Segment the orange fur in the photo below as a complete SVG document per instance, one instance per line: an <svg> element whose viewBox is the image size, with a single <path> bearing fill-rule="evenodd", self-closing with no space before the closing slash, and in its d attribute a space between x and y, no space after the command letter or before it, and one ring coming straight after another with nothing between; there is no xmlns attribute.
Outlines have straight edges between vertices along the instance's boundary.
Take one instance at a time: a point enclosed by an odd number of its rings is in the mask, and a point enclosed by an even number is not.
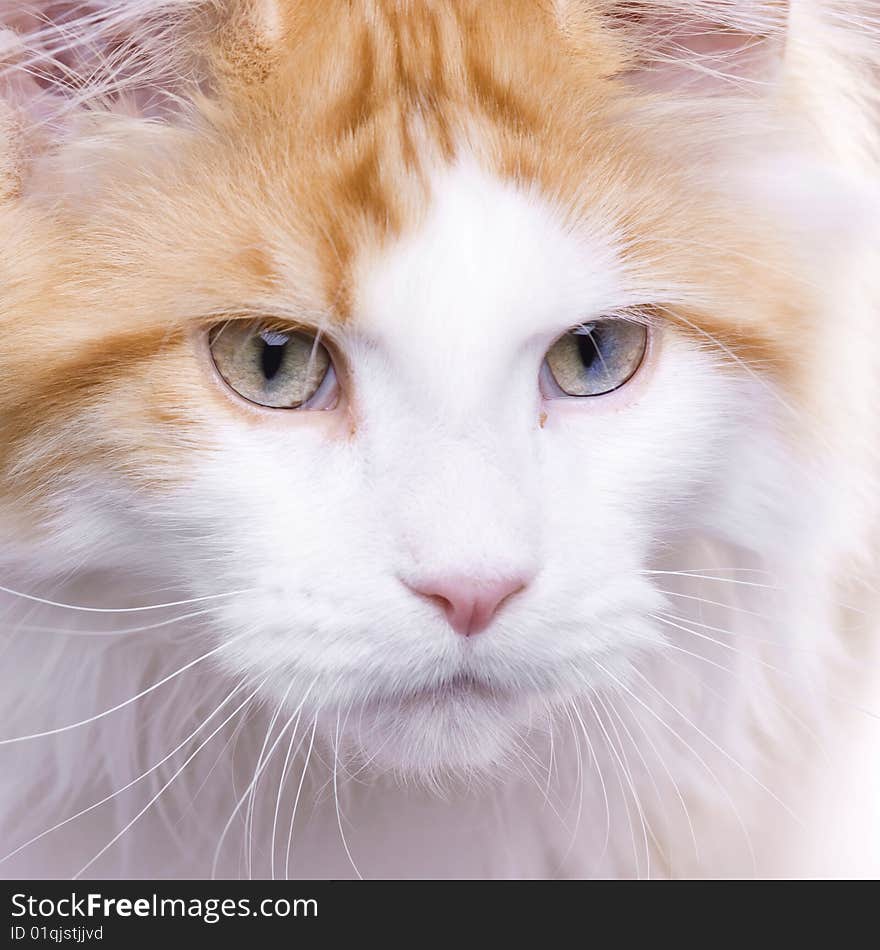
<svg viewBox="0 0 880 950"><path fill-rule="evenodd" d="M113 419L141 451L157 451L168 444L166 419L199 421L198 396L185 372L191 361L183 329L242 311L290 316L317 324L355 318L358 264L418 223L430 201L430 171L468 153L498 175L544 194L576 228L598 209L624 249L624 263L632 272L698 288L700 299L680 320L682 331L717 338L746 360L757 356L793 390L803 389L811 366L801 344L813 306L802 280L792 276L772 221L701 184L681 161L681 151L711 129L690 111L650 113L652 97L627 83L635 48L627 29L605 17L598 3L557 4L535 0L334 0L321 4L283 0L271 15L254 3L217 25L199 52L211 63L211 91L197 100L199 116L190 124L159 126L113 114L83 116L77 135L29 171L28 197L5 205L0 246L0 325L4 334L0 375L27 380L23 388L0 395L1 465L42 458L42 478L60 464L39 451L47 431L108 401L128 408ZM17 137L7 120L0 184L10 195ZM131 381L163 368L176 352L180 370L155 386ZM72 432L65 451L76 454L77 436Z"/></svg>

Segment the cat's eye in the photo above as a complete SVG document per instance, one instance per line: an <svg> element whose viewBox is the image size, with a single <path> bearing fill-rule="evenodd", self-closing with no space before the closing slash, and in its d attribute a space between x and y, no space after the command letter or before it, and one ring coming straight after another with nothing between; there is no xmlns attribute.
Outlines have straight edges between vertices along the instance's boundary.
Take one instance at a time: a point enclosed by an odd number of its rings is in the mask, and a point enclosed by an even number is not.
<svg viewBox="0 0 880 950"><path fill-rule="evenodd" d="M233 320L216 327L209 333L209 345L215 367L228 386L245 399L260 406L277 409L332 409L338 400L338 388L333 361L328 350L317 338L302 331L281 329L257 321Z"/></svg>
<svg viewBox="0 0 880 950"><path fill-rule="evenodd" d="M648 328L643 324L623 319L603 319L586 323L574 329L558 340L547 353L542 381L546 396L559 398L563 396L590 397L604 395L622 387L636 374L646 355L648 344Z"/></svg>

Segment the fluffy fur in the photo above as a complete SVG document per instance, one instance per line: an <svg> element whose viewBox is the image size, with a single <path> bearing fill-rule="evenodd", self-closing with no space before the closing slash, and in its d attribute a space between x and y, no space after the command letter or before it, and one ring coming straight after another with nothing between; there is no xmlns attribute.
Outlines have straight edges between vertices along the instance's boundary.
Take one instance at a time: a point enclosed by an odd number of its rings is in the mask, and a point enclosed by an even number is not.
<svg viewBox="0 0 880 950"><path fill-rule="evenodd" d="M857 798L824 786L829 775L861 783L852 766L872 739L850 750L840 738L863 728L875 656L879 344L877 340L877 12L872 1L616 0L138 1L0 3L0 379L0 552L4 648L0 686L3 873L49 876L663 876L871 871L830 816ZM204 335L212 325L254 314L318 329L339 356L344 398L332 413L265 413L234 399L212 372ZM543 400L537 381L552 341L583 320L624 313L651 323L651 353L631 384L599 400ZM531 579L483 635L464 641L407 583L446 572ZM852 839L871 840L869 805Z"/></svg>

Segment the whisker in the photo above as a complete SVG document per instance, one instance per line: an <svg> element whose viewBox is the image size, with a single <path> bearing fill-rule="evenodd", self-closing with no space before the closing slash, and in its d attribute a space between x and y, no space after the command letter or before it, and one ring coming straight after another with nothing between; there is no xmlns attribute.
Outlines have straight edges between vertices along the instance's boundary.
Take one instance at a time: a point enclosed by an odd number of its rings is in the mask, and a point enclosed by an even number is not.
<svg viewBox="0 0 880 950"><path fill-rule="evenodd" d="M856 711L873 719L880 720L880 713L841 697L837 694L820 685L817 686L814 682L805 679L792 672L775 667L771 667L778 675L807 685L811 689L816 690L828 699L835 703L851 710ZM820 657L824 656L820 653L800 649L797 651L811 653ZM717 628L710 628L732 636L740 636ZM686 621L698 625L695 621ZM792 647L792 650L799 649Z"/></svg>
<svg viewBox="0 0 880 950"><path fill-rule="evenodd" d="M804 682L803 678L787 670L782 669L761 659L720 641L666 620L661 616L656 616L655 619L683 632L688 633L699 639L709 642L759 665L761 667L783 678L800 682ZM821 739L795 712L777 696L772 693L768 686L762 687L762 693L767 696L813 739L827 759L827 752ZM737 678L737 671L715 661L708 657L688 650L667 640L663 646L701 661ZM821 687L816 687L812 682L807 681L811 688L828 693ZM704 688L710 689L709 685L704 683ZM835 698L829 694L828 698Z"/></svg>
<svg viewBox="0 0 880 950"><path fill-rule="evenodd" d="M637 716L632 713L632 709L626 701L625 697L621 695L620 699L631 714L632 720L639 729L651 749L664 772L672 785L685 817L689 830L697 866L701 866L700 854L695 830L689 810L679 785L651 737L646 727Z"/></svg>
<svg viewBox="0 0 880 950"><path fill-rule="evenodd" d="M689 568L676 571L656 571L642 570L638 573L667 573L678 576L695 577L699 579L706 575L729 574L752 574L770 577L773 577L773 573L763 568L747 567L724 567L713 565L711 567L705 568Z"/></svg>
<svg viewBox="0 0 880 950"><path fill-rule="evenodd" d="M31 838L0 859L1 865L30 846L48 835L111 801L130 789L155 772L197 736L246 683L243 679L194 731L183 740L169 753L152 767L141 774L124 786L116 790L111 794L81 810ZM252 699L262 687L263 683L260 683L247 699Z"/></svg>
<svg viewBox="0 0 880 950"><path fill-rule="evenodd" d="M799 653L820 658L825 661L832 658L827 654L822 652L772 639L768 637L760 637L740 631L732 631L687 617L680 617L674 614L666 612L660 612L656 614L648 614L653 618L662 622L673 621L688 624L693 627L718 633L734 639L741 639L793 653Z"/></svg>
<svg viewBox="0 0 880 950"><path fill-rule="evenodd" d="M173 775L139 812L96 854L73 876L72 880L77 880L107 852L115 843L121 839L161 796L182 773L189 764L232 719L250 702L257 691L255 691L252 695L244 700L190 755Z"/></svg>
<svg viewBox="0 0 880 950"><path fill-rule="evenodd" d="M826 761L830 762L826 745L818 734L792 709L773 693L769 685L756 683L755 686L760 689L762 694L775 705L815 743L815 747ZM702 689L713 696L723 705L729 700L702 678L695 670L665 655L660 658L665 662L674 666L693 678L698 680ZM675 647L675 652L679 652L698 660L709 662L705 657L698 653L693 653L680 647ZM718 664L711 664L717 668L727 672L736 679L737 671ZM672 648L672 644L666 644L667 647Z"/></svg>
<svg viewBox="0 0 880 950"><path fill-rule="evenodd" d="M115 608L102 608L69 604L39 597L5 587L0 586L0 592L29 602L72 611L96 614L132 614L193 605L221 599L227 599L255 592L257 588L212 595L185 600L137 607Z"/></svg>
<svg viewBox="0 0 880 950"><path fill-rule="evenodd" d="M337 823L343 846L348 859L359 880L363 880L363 876L353 858L345 835L338 793L338 757L340 733L340 725L341 709L337 714L336 738L334 746L333 779L333 789Z"/></svg>
<svg viewBox="0 0 880 950"><path fill-rule="evenodd" d="M253 873L253 828L256 794L259 784L259 778L263 770L261 766L269 740L293 687L295 681L291 680L271 719L266 731L265 737L256 763L254 779L248 800L245 819L246 863L248 879L252 879ZM301 706L297 716L297 723L301 714ZM291 736L295 737L295 726Z"/></svg>
<svg viewBox="0 0 880 950"><path fill-rule="evenodd" d="M604 776L601 765L592 743L585 723L576 705L573 702L571 708L580 726L592 760L595 765L603 798L606 819L605 834L601 851L596 863L596 869L600 867L610 847L611 827L611 816L610 801ZM582 803L583 793L580 798Z"/></svg>
<svg viewBox="0 0 880 950"><path fill-rule="evenodd" d="M208 652L190 662L134 696L102 712L90 717L68 725L24 736L0 740L0 746L4 746L61 734L96 722L138 701L189 670L195 666L216 655L249 635L245 633L232 638Z"/></svg>
<svg viewBox="0 0 880 950"><path fill-rule="evenodd" d="M731 795L715 773L698 751L655 711L633 692L617 677L603 666L595 657L592 661L594 665L614 682L693 755L697 761L710 777L726 800L736 821L742 832L749 851L753 868L757 875L757 860L749 831Z"/></svg>
<svg viewBox="0 0 880 950"><path fill-rule="evenodd" d="M302 713L300 712L294 725L286 752L278 787L273 818L271 838L270 859L270 872L271 880L276 880L275 858L277 830L280 808L285 781L293 758L299 752L306 740L308 733L304 733L294 751L294 746Z"/></svg>
<svg viewBox="0 0 880 950"><path fill-rule="evenodd" d="M216 879L216 874L223 845L228 834L236 818L255 785L259 780L263 770L268 766L276 749L300 710L305 704L311 691L317 682L317 676L312 682L299 704L278 735L266 754L261 769L256 772L251 781L237 802L222 831L216 847L212 864L211 879Z"/></svg>
<svg viewBox="0 0 880 950"><path fill-rule="evenodd" d="M247 721L246 714L236 725L229 737L225 741L213 764L191 796L186 808L178 814L175 824L175 829L179 829L195 808L197 800L220 764L228 761L227 754L230 748L238 738L238 732Z"/></svg>
<svg viewBox="0 0 880 950"><path fill-rule="evenodd" d="M129 628L102 631L94 630L81 630L66 628L56 628L32 625L22 625L16 624L12 630L13 634L20 632L49 634L73 637L124 637L139 633L148 632L212 614L213 610L209 609L181 615L152 624Z"/></svg>
<svg viewBox="0 0 880 950"><path fill-rule="evenodd" d="M521 769L542 795L542 809L547 809L565 826L565 820L548 793L546 783L541 781L539 777L542 768L542 764L527 745L522 736L518 736L513 751L516 757L518 767ZM530 762L534 764L536 771L532 769Z"/></svg>
<svg viewBox="0 0 880 950"><path fill-rule="evenodd" d="M545 798L549 799L552 787L552 782L555 763L555 744L553 724L553 714L549 702L545 702L548 730L548 737L549 743L547 773L547 781L545 791Z"/></svg>
<svg viewBox="0 0 880 950"><path fill-rule="evenodd" d="M589 694L595 695L593 688L589 688L585 697L591 709L602 734L607 748L611 755L626 813L632 839L636 878L641 880L641 869L636 841L635 826L632 819L628 798L624 784L624 778L628 778L623 767L623 763L614 747L609 735ZM641 809L634 790L630 784L630 788L638 814L641 818ZM642 821L642 829L644 834L646 853L648 847L647 838L643 818ZM650 876L650 858L648 858L648 873Z"/></svg>
<svg viewBox="0 0 880 950"><path fill-rule="evenodd" d="M616 719L627 738L643 768L653 789L656 800L663 810L665 825L669 825L664 796L661 793L653 773L632 734L609 696L607 696L607 705L599 695L595 693L596 698L608 716L608 720L617 738L619 747L631 775L633 771L630 767L626 756L624 743L614 723ZM669 860L662 845L645 813L644 823L648 833L655 846L657 852L668 864ZM650 878L650 862L648 875Z"/></svg>
<svg viewBox="0 0 880 950"><path fill-rule="evenodd" d="M647 570L641 570L637 572L642 575L659 576L673 576L704 581L709 581L747 587L763 589L780 592L783 589L776 585L766 584L693 572L677 571Z"/></svg>
<svg viewBox="0 0 880 950"><path fill-rule="evenodd" d="M736 613L740 613L755 617L755 618L773 622L775 618L734 604L715 601L702 597L658 588L657 593L665 596L681 598L708 606L717 607L729 610Z"/></svg>
<svg viewBox="0 0 880 950"><path fill-rule="evenodd" d="M666 705L671 709L700 736L725 758L769 796L801 827L805 827L804 823L788 805L776 794L726 750L716 742L686 716L659 690L638 670L633 667L633 673L641 679L658 697Z"/></svg>
<svg viewBox="0 0 880 950"><path fill-rule="evenodd" d="M574 794L577 801L577 809L574 826L568 845L559 862L560 869L563 867L575 845L583 810L584 785L583 776L583 766L580 742L571 711L566 701L562 707L564 712L567 716L574 742L576 772L575 789ZM575 799L571 799L566 809L570 809Z"/></svg>
<svg viewBox="0 0 880 950"><path fill-rule="evenodd" d="M290 818L285 859L285 880L290 880L290 861L294 830L295 820L307 771L309 766L314 746L318 723L318 713L316 713L311 732L310 740L299 782Z"/></svg>

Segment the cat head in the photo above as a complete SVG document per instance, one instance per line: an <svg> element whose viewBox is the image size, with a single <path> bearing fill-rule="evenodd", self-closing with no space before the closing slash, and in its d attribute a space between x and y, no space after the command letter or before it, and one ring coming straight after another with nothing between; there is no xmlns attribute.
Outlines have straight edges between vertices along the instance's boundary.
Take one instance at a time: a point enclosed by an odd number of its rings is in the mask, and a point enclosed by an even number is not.
<svg viewBox="0 0 880 950"><path fill-rule="evenodd" d="M655 565L696 538L768 559L796 544L805 520L791 493L814 454L830 377L818 345L832 292L812 279L819 249L828 274L845 273L837 190L814 190L810 214L777 168L809 134L783 96L786 9L782 3L390 2L89 3L0 4L6 32L6 191L0 247L0 376L0 520L13 556L46 581L79 570L154 576L209 601L208 634L225 646L218 656L232 673L254 678L271 702L317 714L379 764L418 774L483 768L505 759L523 733L593 691L621 685L667 638Z"/></svg>

